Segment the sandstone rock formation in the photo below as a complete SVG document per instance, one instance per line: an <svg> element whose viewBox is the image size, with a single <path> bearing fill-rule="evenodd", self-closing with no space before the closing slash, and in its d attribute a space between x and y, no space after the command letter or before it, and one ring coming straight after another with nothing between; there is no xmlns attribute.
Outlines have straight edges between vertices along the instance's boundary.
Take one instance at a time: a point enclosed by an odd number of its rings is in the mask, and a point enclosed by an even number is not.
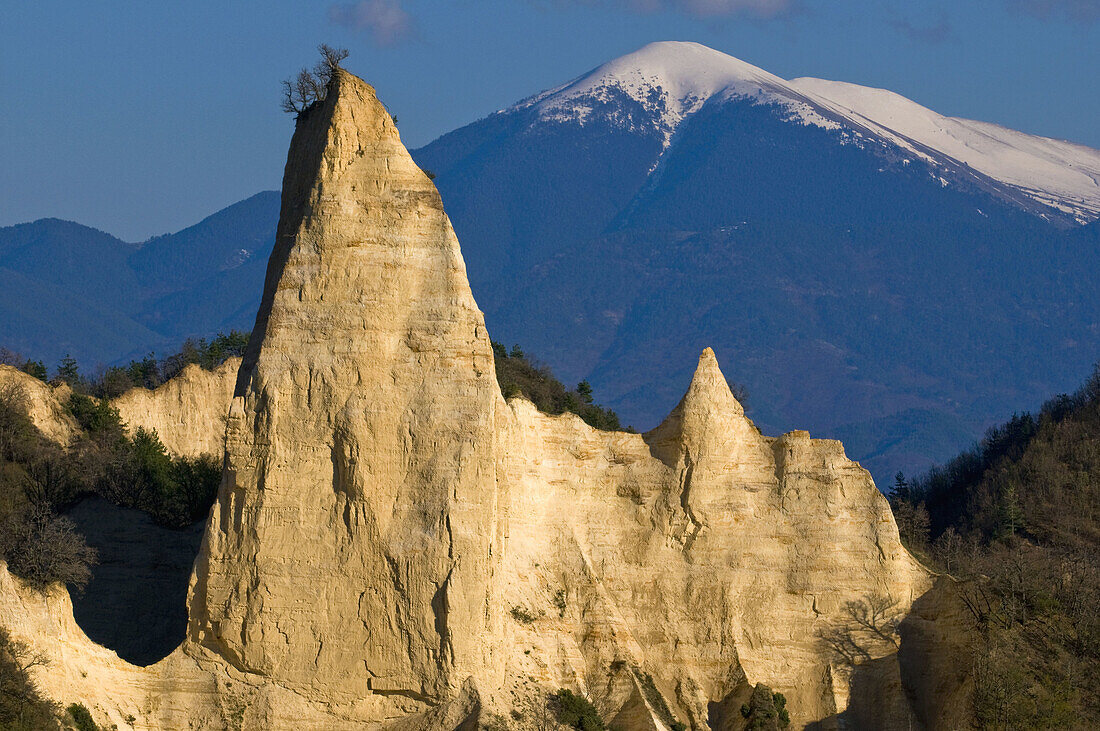
<svg viewBox="0 0 1100 731"><path fill-rule="evenodd" d="M226 418L241 360L237 358L229 358L211 372L193 364L186 366L180 374L153 390L135 388L111 401L130 431L139 426L156 431L161 441L171 454L192 457L202 454L220 455L224 452Z"/></svg>
<svg viewBox="0 0 1100 731"><path fill-rule="evenodd" d="M79 427L65 409L64 405L72 392L67 385L53 387L21 371L6 365L0 365L0 392L10 393L20 401L37 429L46 437L62 445L69 445L79 431Z"/></svg>
<svg viewBox="0 0 1100 731"><path fill-rule="evenodd" d="M740 708L759 683L785 693L794 727L835 728L842 722L854 673L818 636L844 619L847 601L888 596L904 615L933 579L903 548L886 500L838 443L796 431L774 439L760 434L731 393L711 350L705 350L685 398L661 425L645 435L596 431L571 414L546 416L520 397L505 402L496 384L490 340L470 291L457 241L432 183L412 162L371 86L340 70L325 100L299 118L284 177L282 214L257 322L227 416L224 479L191 580L188 638L172 656L146 669L128 666L80 634L63 591L34 595L5 573L0 584L0 623L55 658L59 672L43 686L60 701L80 700L121 728L132 714L135 728L542 728L548 694L561 686L587 693L614 729L669 729L676 720L696 729L740 729ZM867 648L869 677L886 712L877 726L902 729L913 717L905 682L918 682L925 699L949 692L928 678L903 671L894 643ZM182 386L178 394L157 403L188 404ZM180 439L209 437L189 428Z"/></svg>
<svg viewBox="0 0 1100 731"><path fill-rule="evenodd" d="M496 406L500 399L488 336L468 285L457 241L434 186L407 154L390 119L368 85L342 72L328 101L308 113L295 130L284 180L281 217L259 314L229 416L224 483L195 572L190 637L242 669L279 680L303 695L358 704L377 717L404 715L407 708L456 694L469 676L490 677L495 659L486 639L494 634L493 565L499 561L496 475L493 456Z"/></svg>

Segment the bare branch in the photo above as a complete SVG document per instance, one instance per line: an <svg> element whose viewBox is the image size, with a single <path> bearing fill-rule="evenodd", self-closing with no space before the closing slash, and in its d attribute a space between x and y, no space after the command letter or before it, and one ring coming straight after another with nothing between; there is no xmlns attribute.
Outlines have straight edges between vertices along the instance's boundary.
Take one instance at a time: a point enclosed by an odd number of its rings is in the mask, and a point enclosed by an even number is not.
<svg viewBox="0 0 1100 731"><path fill-rule="evenodd" d="M326 44L321 44L318 49L322 59L311 69L302 69L293 80L287 79L282 82L283 95L282 110L288 113L302 114L312 105L325 99L327 95L327 88L337 70L341 68L340 64L348 55L347 49L339 49L331 47Z"/></svg>

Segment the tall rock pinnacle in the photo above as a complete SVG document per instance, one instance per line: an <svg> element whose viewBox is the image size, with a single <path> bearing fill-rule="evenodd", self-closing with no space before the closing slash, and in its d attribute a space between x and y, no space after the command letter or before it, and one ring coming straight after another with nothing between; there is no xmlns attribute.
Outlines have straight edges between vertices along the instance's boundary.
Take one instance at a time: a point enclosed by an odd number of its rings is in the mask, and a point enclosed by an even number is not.
<svg viewBox="0 0 1100 731"><path fill-rule="evenodd" d="M404 149L392 120L368 84L341 69L334 75L326 99L299 116L284 175L281 218L256 326L240 375L228 422L225 477L196 568L191 601L191 640L222 656L237 668L277 678L301 694L317 689L349 699L430 699L453 693L471 675L485 673L492 663L484 642L492 570L496 487L492 453L495 404L500 398L483 317L472 298L456 238L436 189Z"/></svg>

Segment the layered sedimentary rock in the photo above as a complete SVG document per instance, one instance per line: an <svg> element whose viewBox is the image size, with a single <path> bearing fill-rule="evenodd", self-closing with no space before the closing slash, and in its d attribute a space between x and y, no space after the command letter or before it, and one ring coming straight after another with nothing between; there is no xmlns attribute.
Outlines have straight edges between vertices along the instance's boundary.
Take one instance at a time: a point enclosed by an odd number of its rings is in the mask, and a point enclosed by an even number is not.
<svg viewBox="0 0 1100 731"><path fill-rule="evenodd" d="M188 365L175 377L153 390L135 388L111 401L129 430L139 427L155 430L168 451L174 455L193 457L202 454L222 455L224 448L225 423L241 359L230 358L209 372L195 364Z"/></svg>
<svg viewBox="0 0 1100 731"><path fill-rule="evenodd" d="M0 395L19 403L37 429L46 437L62 445L69 445L80 429L64 406L72 392L67 385L53 387L19 370L7 365L0 365Z"/></svg>
<svg viewBox="0 0 1100 731"><path fill-rule="evenodd" d="M433 184L405 152L392 121L368 85L341 71L329 99L297 124L284 179L281 218L256 326L229 415L224 482L195 571L190 637L242 669L277 679L307 695L377 706L377 714L399 714L413 701L456 695L466 677L492 675L493 573L497 529L494 420L499 399L489 340L467 282L457 241Z"/></svg>
<svg viewBox="0 0 1100 731"><path fill-rule="evenodd" d="M886 596L900 616L931 586L931 577L902 547L888 506L865 470L845 457L841 444L796 431L775 439L761 435L732 396L712 351L705 351L683 401L658 428L644 435L596 431L571 414L547 417L522 398L502 400L483 319L469 290L458 245L433 185L411 160L372 88L343 71L336 73L327 98L299 118L286 167L281 218L259 315L227 416L224 479L191 580L188 638L172 656L146 670L125 666L88 642L72 624L65 597L49 595L40 606L12 579L0 587L0 621L102 684L70 679L47 690L63 701L81 700L114 722L132 712L140 728L356 728L447 729L488 725L542 729L548 694L562 686L587 693L614 729L668 729L677 720L697 729L741 729L740 710L760 683L785 694L794 726L837 727L851 703L854 673L819 636L844 620L847 602ZM905 671L892 640L868 649L867 680L883 710L880 728L906 727L913 715L905 683L918 683L923 703L958 686ZM912 637L936 638L934 602ZM43 639L51 625L62 640Z"/></svg>
<svg viewBox="0 0 1100 731"><path fill-rule="evenodd" d="M817 635L843 616L846 600L889 595L905 607L930 586L927 573L901 546L889 507L864 470L846 458L839 443L795 431L777 439L762 436L742 412L709 349L704 352L687 395L660 427L645 435L597 432L573 416L547 417L521 399L509 402L514 419L507 423L501 460L509 504L505 570L510 575L508 600L540 617L519 632L522 643L537 645L541 652L520 656L523 674L536 673L554 685L585 687L612 716L638 683L654 682L674 716L700 729L708 722L712 705L734 700L738 710L750 683L763 682L788 696L793 719L805 722L831 717L846 708L847 682ZM567 668L551 660L571 657ZM564 600L565 610L554 611L554 602Z"/></svg>

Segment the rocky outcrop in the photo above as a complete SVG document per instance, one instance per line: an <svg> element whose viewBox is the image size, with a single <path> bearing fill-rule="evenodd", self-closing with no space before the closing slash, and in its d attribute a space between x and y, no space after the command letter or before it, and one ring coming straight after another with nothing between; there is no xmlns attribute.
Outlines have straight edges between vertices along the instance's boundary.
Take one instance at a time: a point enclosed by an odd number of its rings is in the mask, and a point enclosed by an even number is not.
<svg viewBox="0 0 1100 731"><path fill-rule="evenodd" d="M813 722L845 710L847 698L846 668L839 667L817 635L842 619L846 601L880 595L898 599L900 612L931 585L927 572L902 548L889 507L864 470L845 458L840 443L793 432L777 439L761 436L733 397L711 351L705 351L686 397L660 427L643 436L595 431L573 416L547 417L522 400L513 400L501 458L503 481L508 487L508 540L505 546L506 601L540 618L516 629L521 643L540 649L522 657L520 677L541 675L551 685L583 687L613 713L631 692L632 683L654 683L672 715L696 728L706 728L711 705L743 692L742 684L763 682L786 695L794 722ZM546 661L561 657L573 658L567 666ZM560 596L567 609L553 610Z"/></svg>
<svg viewBox="0 0 1100 731"><path fill-rule="evenodd" d="M843 622L849 601L884 596L904 615L933 579L902 547L886 500L838 443L796 431L777 438L763 436L743 413L710 350L704 352L686 395L662 425L645 435L596 431L571 414L547 417L521 397L505 402L496 384L490 343L466 279L458 244L433 185L409 157L372 88L343 71L336 73L326 100L300 116L288 159L278 235L253 336L238 375L227 422L224 478L191 579L187 639L174 654L147 669L129 667L82 636L60 591L38 600L9 578L0 588L0 622L94 680L66 673L47 690L58 699L83 699L112 723L132 712L139 727L452 729L489 725L540 729L549 692L564 687L586 693L614 728L741 728L740 706L765 687L784 693L794 726L837 727L843 720L857 668L842 662L819 636ZM887 706L909 709L895 641L867 647L863 673Z"/></svg>
<svg viewBox="0 0 1100 731"><path fill-rule="evenodd" d="M456 694L469 676L491 677L496 660L491 651L493 565L499 558L493 447L498 390L489 339L467 283L457 241L436 190L401 145L396 129L369 86L341 71L329 99L298 122L287 163L280 223L256 326L229 415L224 482L195 571L190 638L243 670L276 679L308 697L364 706L376 717L398 716Z"/></svg>
<svg viewBox="0 0 1100 731"><path fill-rule="evenodd" d="M37 429L48 439L64 446L69 445L80 431L78 426L64 406L72 392L66 384L54 387L8 365L0 365L0 395L15 399L25 411Z"/></svg>
<svg viewBox="0 0 1100 731"><path fill-rule="evenodd" d="M129 430L139 427L155 430L168 451L174 455L193 457L202 454L222 455L224 449L225 427L228 410L241 361L239 358L230 358L212 370L206 370L194 364L188 365L176 376L154 390L135 388L111 401Z"/></svg>

